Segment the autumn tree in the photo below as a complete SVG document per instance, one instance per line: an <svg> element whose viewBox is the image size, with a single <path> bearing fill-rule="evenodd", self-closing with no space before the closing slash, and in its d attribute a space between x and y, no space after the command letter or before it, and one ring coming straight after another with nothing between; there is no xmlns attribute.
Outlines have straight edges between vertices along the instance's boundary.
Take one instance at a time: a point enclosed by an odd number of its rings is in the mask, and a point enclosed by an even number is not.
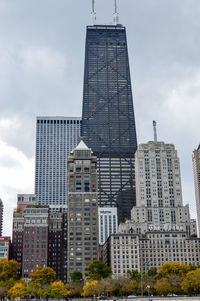
<svg viewBox="0 0 200 301"><path fill-rule="evenodd" d="M183 289L184 293L185 293L189 295L193 295L200 294L200 268L196 268L198 269L188 272L187 274L184 278L182 282L181 288Z"/></svg>
<svg viewBox="0 0 200 301"><path fill-rule="evenodd" d="M52 297L50 298L58 299L65 298L69 296L71 292L70 291L68 288L69 287L66 287L62 281L56 281L52 283L51 284L49 288L48 296Z"/></svg>
<svg viewBox="0 0 200 301"><path fill-rule="evenodd" d="M83 291L82 296L87 297L94 296L92 297L100 295L99 294L98 281L96 280L90 280L89 282L88 280L83 288Z"/></svg>
<svg viewBox="0 0 200 301"><path fill-rule="evenodd" d="M9 291L7 293L8 298L15 299L13 298L22 297L26 297L30 295L31 295L31 291L30 288L26 287L25 283L21 282L17 282L19 283L15 283L13 287L9 289Z"/></svg>
<svg viewBox="0 0 200 301"><path fill-rule="evenodd" d="M0 281L4 281L15 280L17 279L18 275L17 276L18 269L20 266L20 265L17 261L13 260L1 259L0 262Z"/></svg>
<svg viewBox="0 0 200 301"><path fill-rule="evenodd" d="M168 274L167 276L160 279L155 282L152 288L154 291L155 289L156 294L166 296L168 293L181 294L182 290L181 289L182 278L181 277L174 274Z"/></svg>
<svg viewBox="0 0 200 301"><path fill-rule="evenodd" d="M159 272L159 277L164 277L170 274L179 275L177 276L184 277L190 270L190 266L186 265L187 264L182 264L178 263L174 262L176 263L165 263L160 267Z"/></svg>
<svg viewBox="0 0 200 301"><path fill-rule="evenodd" d="M88 271L90 281L91 280L98 280L103 278L107 278L112 272L111 267L110 267L106 265L101 261L97 261L97 260L89 264L87 269Z"/></svg>
<svg viewBox="0 0 200 301"><path fill-rule="evenodd" d="M39 267L36 271L30 274L31 282L33 284L40 284L42 286L46 286L50 284L56 280L56 274L54 270L52 268L48 267Z"/></svg>

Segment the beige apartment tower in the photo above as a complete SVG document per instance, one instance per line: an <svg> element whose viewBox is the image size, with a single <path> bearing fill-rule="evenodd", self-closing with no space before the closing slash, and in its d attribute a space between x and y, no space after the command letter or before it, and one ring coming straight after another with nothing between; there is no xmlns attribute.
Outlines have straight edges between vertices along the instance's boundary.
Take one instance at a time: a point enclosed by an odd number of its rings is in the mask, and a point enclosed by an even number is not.
<svg viewBox="0 0 200 301"><path fill-rule="evenodd" d="M97 165L97 159L93 154L92 150L87 147L85 143L81 140L77 147L73 150L68 158L68 274L67 280L70 281L73 271L81 271L84 280L87 276L87 266L92 262L98 258L98 210Z"/></svg>
<svg viewBox="0 0 200 301"><path fill-rule="evenodd" d="M198 233L200 237L200 143L197 149L198 150L194 150L193 155L193 170L194 174L195 192L196 199L197 213L198 229Z"/></svg>

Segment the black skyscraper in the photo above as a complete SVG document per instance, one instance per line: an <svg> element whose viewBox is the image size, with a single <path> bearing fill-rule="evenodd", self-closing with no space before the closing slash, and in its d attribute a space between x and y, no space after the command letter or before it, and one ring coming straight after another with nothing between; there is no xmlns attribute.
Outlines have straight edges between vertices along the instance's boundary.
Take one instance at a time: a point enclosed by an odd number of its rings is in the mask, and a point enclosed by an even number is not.
<svg viewBox="0 0 200 301"><path fill-rule="evenodd" d="M105 25L87 26L84 80L83 104L82 123L82 135L85 139L86 144L91 147L95 155L98 159L98 175L99 197L99 205L103 207L107 206L118 207L119 222L130 217L130 210L135 204L135 186L134 163L134 155L137 148L137 143L131 84L125 27L118 25L117 26Z"/></svg>

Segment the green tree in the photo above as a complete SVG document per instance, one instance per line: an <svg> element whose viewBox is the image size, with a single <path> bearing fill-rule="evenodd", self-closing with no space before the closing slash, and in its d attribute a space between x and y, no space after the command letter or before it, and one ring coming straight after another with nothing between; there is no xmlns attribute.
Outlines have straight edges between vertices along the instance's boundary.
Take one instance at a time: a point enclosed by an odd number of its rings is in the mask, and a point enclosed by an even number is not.
<svg viewBox="0 0 200 301"><path fill-rule="evenodd" d="M128 270L127 272L127 276L131 279L133 280L140 281L141 277L141 274L136 270L131 270L133 271Z"/></svg>
<svg viewBox="0 0 200 301"><path fill-rule="evenodd" d="M151 278L151 276L155 276L153 277L157 276L158 272L157 273L157 268L156 267L152 267L148 270L148 274Z"/></svg>
<svg viewBox="0 0 200 301"><path fill-rule="evenodd" d="M112 272L111 267L110 267L106 265L101 261L97 261L97 260L89 264L87 269L89 273L89 279L92 280L98 280L104 278L106 278L111 275Z"/></svg>
<svg viewBox="0 0 200 301"><path fill-rule="evenodd" d="M71 281L74 282L79 282L83 280L82 273L79 271L74 271L71 276Z"/></svg>
<svg viewBox="0 0 200 301"><path fill-rule="evenodd" d="M54 270L52 268L48 267L39 267L36 271L30 274L31 282L31 284L39 284L41 286L46 286L50 284L56 280L56 274Z"/></svg>
<svg viewBox="0 0 200 301"><path fill-rule="evenodd" d="M195 294L200 294L200 268L197 269L193 271L188 272L186 276L184 278L182 282L181 287L186 294L191 295Z"/></svg>

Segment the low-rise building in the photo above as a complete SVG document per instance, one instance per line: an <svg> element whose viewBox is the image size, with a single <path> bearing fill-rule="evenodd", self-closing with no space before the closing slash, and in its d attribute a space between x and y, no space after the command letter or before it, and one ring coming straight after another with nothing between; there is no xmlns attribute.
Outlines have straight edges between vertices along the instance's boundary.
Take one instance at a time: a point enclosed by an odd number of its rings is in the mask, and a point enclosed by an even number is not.
<svg viewBox="0 0 200 301"><path fill-rule="evenodd" d="M7 259L7 260L11 259L11 238L7 236L1 236L0 239L0 259Z"/></svg>

